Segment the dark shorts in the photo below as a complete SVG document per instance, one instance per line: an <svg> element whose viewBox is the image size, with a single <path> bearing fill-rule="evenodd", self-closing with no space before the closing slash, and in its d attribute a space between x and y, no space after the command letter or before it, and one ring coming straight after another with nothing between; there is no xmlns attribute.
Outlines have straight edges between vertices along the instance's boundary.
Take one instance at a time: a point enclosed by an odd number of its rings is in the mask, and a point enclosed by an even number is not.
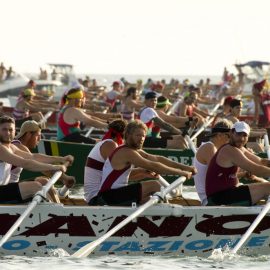
<svg viewBox="0 0 270 270"><path fill-rule="evenodd" d="M132 184L127 186L116 189L111 189L107 191L100 193L95 197L90 200L88 204L91 205L102 205L123 206L130 206L134 201L138 204L140 203L142 196L142 187L141 183L135 183L137 184Z"/></svg>
<svg viewBox="0 0 270 270"><path fill-rule="evenodd" d="M21 203L23 202L19 188L19 184L17 183L11 183L9 184L0 186L0 203L3 204L10 204Z"/></svg>
<svg viewBox="0 0 270 270"><path fill-rule="evenodd" d="M207 198L208 202L207 206L216 205L223 205L244 206L250 206L252 205L252 201L249 189L250 188L246 185L240 185L242 186L235 187L224 191L218 192L212 195Z"/></svg>
<svg viewBox="0 0 270 270"><path fill-rule="evenodd" d="M146 137L144 142L143 147L158 148L166 148L167 146L167 142L168 138L160 138L150 137Z"/></svg>
<svg viewBox="0 0 270 270"><path fill-rule="evenodd" d="M97 141L91 138L86 137L78 132L74 133L73 133L63 138L61 141L72 142L82 143L91 144L95 144L96 142Z"/></svg>

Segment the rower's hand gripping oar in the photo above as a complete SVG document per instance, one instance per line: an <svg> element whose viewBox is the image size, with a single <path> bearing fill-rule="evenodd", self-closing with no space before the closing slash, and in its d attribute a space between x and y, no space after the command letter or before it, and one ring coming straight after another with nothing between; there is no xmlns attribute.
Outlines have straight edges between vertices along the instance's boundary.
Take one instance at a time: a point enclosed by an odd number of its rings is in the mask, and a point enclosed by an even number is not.
<svg viewBox="0 0 270 270"><path fill-rule="evenodd" d="M84 246L77 251L71 256L74 257L79 258L88 256L94 249L108 238L114 234L135 218L137 217L147 209L153 205L157 204L160 200L164 200L165 196L169 193L174 189L184 182L186 178L182 176L160 192L154 194L149 200L149 201L142 205L134 212L121 222L102 236L96 240Z"/></svg>
<svg viewBox="0 0 270 270"><path fill-rule="evenodd" d="M270 195L266 204L260 213L250 226L243 236L241 238L237 244L232 250L231 252L234 254L240 249L248 238L259 224L262 219L263 219L270 209ZM269 160L270 158L269 143L269 139L267 133L264 137L265 147L267 154Z"/></svg>
<svg viewBox="0 0 270 270"><path fill-rule="evenodd" d="M24 220L31 212L37 205L39 203L40 203L47 194L50 189L57 181L61 176L62 175L62 171L58 171L54 173L54 174L50 179L46 185L42 187L42 190L37 192L32 200L32 201L27 207L23 213L16 221L8 231L3 237L0 242L0 247L2 247L5 242L10 238L15 231L21 224ZM69 162L65 162L64 166L68 166Z"/></svg>

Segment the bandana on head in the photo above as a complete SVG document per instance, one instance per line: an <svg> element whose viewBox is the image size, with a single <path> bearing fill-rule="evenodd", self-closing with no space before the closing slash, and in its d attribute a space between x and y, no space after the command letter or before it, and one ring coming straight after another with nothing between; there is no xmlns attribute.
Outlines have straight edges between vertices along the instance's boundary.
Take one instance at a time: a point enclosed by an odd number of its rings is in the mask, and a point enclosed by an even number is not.
<svg viewBox="0 0 270 270"><path fill-rule="evenodd" d="M67 95L67 98L70 99L81 99L85 96L84 95L83 91L78 91Z"/></svg>
<svg viewBox="0 0 270 270"><path fill-rule="evenodd" d="M110 139L112 138L112 134L113 134L116 136L116 140L118 141L116 141L118 145L122 145L123 143L123 133L119 132L112 128L110 128L107 132L102 139L103 140Z"/></svg>

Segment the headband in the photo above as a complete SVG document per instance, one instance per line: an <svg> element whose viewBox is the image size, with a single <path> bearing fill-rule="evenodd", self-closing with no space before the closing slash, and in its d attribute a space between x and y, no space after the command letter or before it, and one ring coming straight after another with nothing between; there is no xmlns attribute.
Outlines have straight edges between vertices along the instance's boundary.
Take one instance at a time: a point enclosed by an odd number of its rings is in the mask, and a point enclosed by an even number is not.
<svg viewBox="0 0 270 270"><path fill-rule="evenodd" d="M81 99L85 96L84 95L83 91L79 90L80 91L77 91L73 93L67 95L67 98L70 99Z"/></svg>
<svg viewBox="0 0 270 270"><path fill-rule="evenodd" d="M111 139L113 134L114 135L116 136L116 140L118 141L116 141L118 145L122 145L123 143L123 133L119 132L112 128L109 128L109 129L102 139L103 140L107 139Z"/></svg>

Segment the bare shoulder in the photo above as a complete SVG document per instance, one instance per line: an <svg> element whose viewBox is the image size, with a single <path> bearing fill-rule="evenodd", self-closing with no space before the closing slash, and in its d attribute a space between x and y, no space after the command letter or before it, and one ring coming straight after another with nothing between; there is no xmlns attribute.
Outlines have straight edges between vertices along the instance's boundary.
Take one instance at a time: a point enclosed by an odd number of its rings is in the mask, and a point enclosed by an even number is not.
<svg viewBox="0 0 270 270"><path fill-rule="evenodd" d="M16 144L11 144L15 146L22 151L26 152L30 152L30 151L25 145L18 143L14 143Z"/></svg>
<svg viewBox="0 0 270 270"><path fill-rule="evenodd" d="M104 142L102 146L103 147L117 147L118 146L117 143L112 140L107 140L109 141Z"/></svg>
<svg viewBox="0 0 270 270"><path fill-rule="evenodd" d="M228 144L223 147L222 148L220 151L221 154L227 155L233 158L236 156L241 155L243 154L242 150L229 144Z"/></svg>
<svg viewBox="0 0 270 270"><path fill-rule="evenodd" d="M197 152L196 157L199 162L206 164L209 162L216 152L216 147L211 143L206 143L200 147Z"/></svg>

